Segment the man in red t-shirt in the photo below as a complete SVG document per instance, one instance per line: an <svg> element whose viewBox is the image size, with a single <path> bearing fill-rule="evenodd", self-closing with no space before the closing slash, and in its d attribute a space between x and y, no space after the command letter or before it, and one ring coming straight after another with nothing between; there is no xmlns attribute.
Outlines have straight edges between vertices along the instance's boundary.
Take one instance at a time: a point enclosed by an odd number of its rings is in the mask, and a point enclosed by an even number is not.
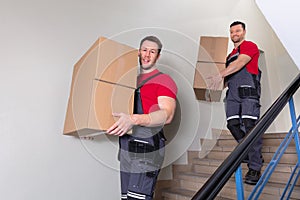
<svg viewBox="0 0 300 200"><path fill-rule="evenodd" d="M137 88L135 92L135 97L134 114L130 115L122 113L112 113L116 117L120 118L112 127L107 130L107 134L119 136L120 151L119 151L121 186L121 199L126 199L130 200L139 199L152 200L157 179L164 157L164 152L165 138L163 134L163 126L171 122L175 113L176 103L177 86L173 80L169 75L161 73L156 66L156 62L160 56L162 45L159 39L153 36L148 36L141 41L139 49L140 74L138 78ZM132 129L132 134L127 134L127 132Z"/></svg>
<svg viewBox="0 0 300 200"><path fill-rule="evenodd" d="M239 143L245 136L256 124L260 116L260 95L261 91L260 82L260 71L258 65L259 51L257 45L250 41L245 41L245 33L246 35L245 25L243 22L235 21L230 26L230 35L231 39L234 44L234 49L228 56L226 62L226 68L217 75L211 78L213 83L212 88L214 88L225 78L225 83L228 87L226 95L226 108L227 126L231 133ZM246 175L245 179L245 183L254 185L259 181L262 164L262 157L261 153L262 145L262 138L259 138L250 150L247 157L247 161L249 170Z"/></svg>

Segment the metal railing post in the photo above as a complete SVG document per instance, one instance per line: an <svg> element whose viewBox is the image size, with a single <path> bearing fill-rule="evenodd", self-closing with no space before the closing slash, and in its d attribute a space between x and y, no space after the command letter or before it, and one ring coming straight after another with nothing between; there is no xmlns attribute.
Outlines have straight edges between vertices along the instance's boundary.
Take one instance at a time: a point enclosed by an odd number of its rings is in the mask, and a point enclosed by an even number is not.
<svg viewBox="0 0 300 200"><path fill-rule="evenodd" d="M237 196L237 200L244 200L244 191L243 184L242 173L242 169L241 164L237 169L235 173L236 190Z"/></svg>
<svg viewBox="0 0 300 200"><path fill-rule="evenodd" d="M293 95L289 100L289 105L290 113L292 124L292 131L294 136L295 146L297 154L298 160L293 171L292 172L290 177L288 181L281 197L281 200L285 199L285 195L287 200L288 199L289 199L295 186L300 174L299 162L300 160L300 147L299 136L298 127L295 109L293 98ZM287 197L286 195L287 193Z"/></svg>
<svg viewBox="0 0 300 200"><path fill-rule="evenodd" d="M292 96L289 101L289 105L291 118L292 124L292 128L295 133L294 139L295 141L296 150L298 158L298 163L300 160L300 146L299 135L297 122L295 108L293 98L293 96Z"/></svg>

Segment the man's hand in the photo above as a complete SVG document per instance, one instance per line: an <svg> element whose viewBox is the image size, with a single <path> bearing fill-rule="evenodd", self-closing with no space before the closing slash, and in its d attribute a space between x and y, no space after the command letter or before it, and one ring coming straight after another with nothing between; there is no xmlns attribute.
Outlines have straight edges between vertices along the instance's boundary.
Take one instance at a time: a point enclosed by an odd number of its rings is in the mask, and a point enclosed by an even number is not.
<svg viewBox="0 0 300 200"><path fill-rule="evenodd" d="M223 79L221 75L222 74L218 74L213 76L207 77L208 84L206 85L208 85L208 89L216 90L220 89L220 85L222 84Z"/></svg>
<svg viewBox="0 0 300 200"><path fill-rule="evenodd" d="M132 119L130 115L122 113L113 113L114 118L115 117L119 117L119 120L112 125L107 131L107 134L111 135L122 136L127 133L131 128L132 130L133 125L135 125L133 120Z"/></svg>

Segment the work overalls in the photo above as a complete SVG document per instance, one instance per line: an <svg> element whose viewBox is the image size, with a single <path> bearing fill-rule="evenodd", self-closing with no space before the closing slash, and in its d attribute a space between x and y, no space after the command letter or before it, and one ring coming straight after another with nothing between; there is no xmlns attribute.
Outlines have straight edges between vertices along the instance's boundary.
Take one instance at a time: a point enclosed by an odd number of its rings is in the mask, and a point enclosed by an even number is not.
<svg viewBox="0 0 300 200"><path fill-rule="evenodd" d="M226 101L225 106L226 108L227 126L234 138L239 142L244 138L244 137L255 125L260 116L260 97L261 89L260 82L261 70L258 75L251 74L247 70L245 65L241 70L225 78L225 83L227 84L228 88L226 95ZM254 170L259 171L261 170L262 164L261 150L262 148L262 139L260 138L254 145L250 150L248 154L248 167ZM232 62L237 59L240 51L238 46L238 52L235 54L227 57L226 64L226 68Z"/></svg>
<svg viewBox="0 0 300 200"><path fill-rule="evenodd" d="M121 183L121 199L134 200L138 199L153 200L154 189L161 166L163 162L164 155L165 137L164 138L162 127L151 127L134 126L132 135L127 134L119 138L120 151L119 152ZM145 80L135 91L135 97L134 114L144 114L140 94L140 88L149 80L155 76L159 75L160 73L152 76Z"/></svg>

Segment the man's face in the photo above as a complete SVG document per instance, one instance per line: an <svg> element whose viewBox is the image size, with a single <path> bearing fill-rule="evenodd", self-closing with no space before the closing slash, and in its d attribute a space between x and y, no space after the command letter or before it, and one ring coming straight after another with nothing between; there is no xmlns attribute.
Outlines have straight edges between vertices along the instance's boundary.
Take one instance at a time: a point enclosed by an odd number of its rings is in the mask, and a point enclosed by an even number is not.
<svg viewBox="0 0 300 200"><path fill-rule="evenodd" d="M141 66L144 70L151 69L151 67L155 65L156 62L159 57L158 50L158 45L154 42L146 40L146 41L143 42L140 48L138 53L139 57L139 61Z"/></svg>
<svg viewBox="0 0 300 200"><path fill-rule="evenodd" d="M243 28L242 25L239 24L239 25L232 26L230 29L230 36L233 43L238 43L242 41L243 40L244 40L246 32Z"/></svg>

